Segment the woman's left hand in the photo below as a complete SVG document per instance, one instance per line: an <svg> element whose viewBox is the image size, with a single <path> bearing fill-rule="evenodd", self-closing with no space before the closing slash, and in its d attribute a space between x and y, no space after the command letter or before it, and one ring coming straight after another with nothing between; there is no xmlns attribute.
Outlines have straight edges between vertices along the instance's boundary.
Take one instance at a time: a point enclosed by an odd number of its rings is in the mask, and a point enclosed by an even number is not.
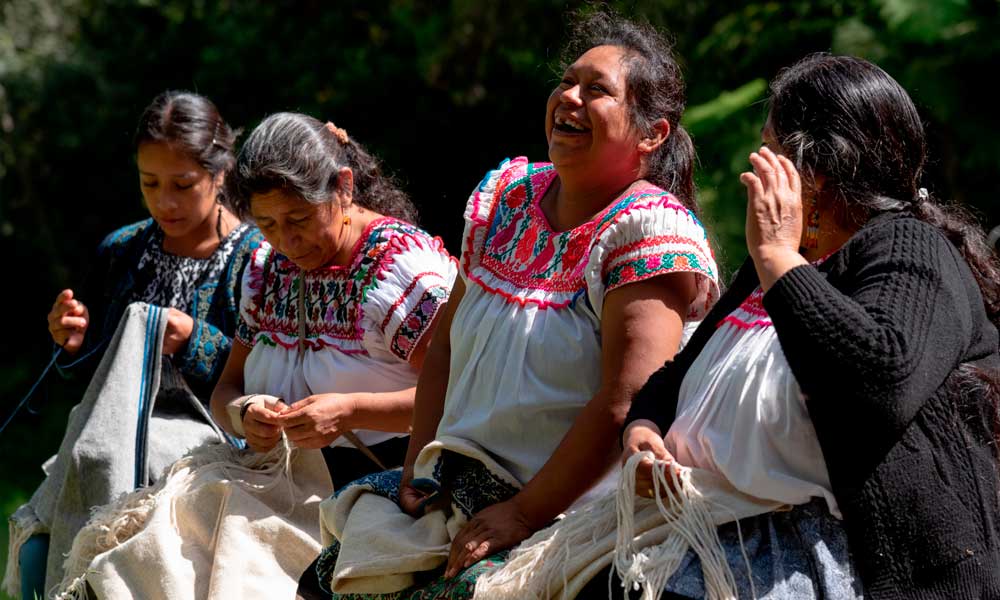
<svg viewBox="0 0 1000 600"><path fill-rule="evenodd" d="M476 514L460 531L453 541L445 574L447 578L453 577L463 570L494 553L511 548L533 534L534 530L529 526L526 518L514 498L488 507Z"/></svg>
<svg viewBox="0 0 1000 600"><path fill-rule="evenodd" d="M280 414L282 426L289 440L298 447L316 449L327 446L339 437L344 431L352 429L350 421L355 409L355 402L350 394L341 394L329 393L310 396L292 404Z"/></svg>
<svg viewBox="0 0 1000 600"><path fill-rule="evenodd" d="M796 265L805 263L798 250L801 245L803 230L803 214L801 194L801 180L795 167L786 157L776 155L769 149L765 147L758 153L751 153L750 159L754 172L741 173L740 180L747 189L748 201L746 223L746 237L748 249L758 271L764 291L785 272Z"/></svg>
<svg viewBox="0 0 1000 600"><path fill-rule="evenodd" d="M185 313L174 308L169 308L167 312L167 324L164 336L162 353L166 355L172 355L182 350L188 341L193 331L194 325L194 321L192 317Z"/></svg>

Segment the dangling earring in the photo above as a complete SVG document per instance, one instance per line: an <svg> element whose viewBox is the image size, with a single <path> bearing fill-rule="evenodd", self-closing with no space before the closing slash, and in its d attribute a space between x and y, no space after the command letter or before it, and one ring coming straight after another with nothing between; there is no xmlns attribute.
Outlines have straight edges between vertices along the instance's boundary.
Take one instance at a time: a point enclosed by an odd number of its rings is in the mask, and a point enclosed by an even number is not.
<svg viewBox="0 0 1000 600"><path fill-rule="evenodd" d="M812 205L812 209L807 216L805 233L803 239L803 247L807 249L814 249L818 247L819 243L819 236L820 214L818 202L813 198Z"/></svg>
<svg viewBox="0 0 1000 600"><path fill-rule="evenodd" d="M223 240L222 230L223 210L221 202L218 207L217 215L216 230L217 236L220 242Z"/></svg>
<svg viewBox="0 0 1000 600"><path fill-rule="evenodd" d="M344 214L343 221L343 226L349 226L351 223L351 218L347 211L348 210L350 205L347 206L342 209Z"/></svg>

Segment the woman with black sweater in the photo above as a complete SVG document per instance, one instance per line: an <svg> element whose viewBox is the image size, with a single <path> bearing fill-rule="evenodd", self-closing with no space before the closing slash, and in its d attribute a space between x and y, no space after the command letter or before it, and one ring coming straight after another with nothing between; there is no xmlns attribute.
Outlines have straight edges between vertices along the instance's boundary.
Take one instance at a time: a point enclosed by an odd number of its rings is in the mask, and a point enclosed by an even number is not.
<svg viewBox="0 0 1000 600"><path fill-rule="evenodd" d="M764 530L763 546L781 545L781 523L823 507L828 536L798 537L806 552L818 555L841 526L849 542L851 564L867 597L911 599L1000 598L1000 515L996 441L1000 371L997 324L1000 313L1000 268L980 229L957 209L941 206L919 185L926 158L925 136L918 113L905 91L881 69L858 58L815 55L782 72L771 86L770 113L763 130L764 148L750 156L753 171L740 176L748 191L747 240L750 257L682 352L652 376L633 403L622 438L626 456L652 450L659 468L670 462L718 471L742 492L792 507L739 522L743 533ZM637 474L637 493L651 494L654 463L646 461ZM753 563L758 597L791 597L763 590ZM752 564L762 550L750 548ZM723 543L731 532L720 527Z"/></svg>

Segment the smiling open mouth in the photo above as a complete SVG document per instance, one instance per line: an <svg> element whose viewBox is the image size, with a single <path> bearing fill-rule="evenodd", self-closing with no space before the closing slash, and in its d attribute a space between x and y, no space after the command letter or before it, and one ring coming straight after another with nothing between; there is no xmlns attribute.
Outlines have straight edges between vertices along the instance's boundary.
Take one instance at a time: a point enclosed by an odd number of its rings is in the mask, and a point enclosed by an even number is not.
<svg viewBox="0 0 1000 600"><path fill-rule="evenodd" d="M554 123L553 129L563 133L574 134L585 133L589 131L589 129L581 123L574 119L557 116Z"/></svg>

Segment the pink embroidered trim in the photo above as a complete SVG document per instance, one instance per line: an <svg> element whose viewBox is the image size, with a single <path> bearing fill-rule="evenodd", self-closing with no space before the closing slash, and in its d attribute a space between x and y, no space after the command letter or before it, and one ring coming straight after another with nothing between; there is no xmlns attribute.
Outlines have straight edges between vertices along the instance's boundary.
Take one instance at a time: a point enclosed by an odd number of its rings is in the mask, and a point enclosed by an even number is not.
<svg viewBox="0 0 1000 600"><path fill-rule="evenodd" d="M384 333L385 328L387 327L396 309L405 301L418 285L420 279L427 276L432 276L441 278L441 274L434 271L426 271L417 274L401 295L388 310L385 317L380 325L380 330ZM445 287L439 285L435 287Z"/></svg>
<svg viewBox="0 0 1000 600"><path fill-rule="evenodd" d="M321 338L307 338L304 344L308 350L313 351L319 350L323 348L333 348L344 354L357 355L367 355L368 351L363 348L345 348ZM286 340L282 339L281 333L276 332L258 332L256 340L259 341L265 339L277 345L289 350L298 348L298 339Z"/></svg>
<svg viewBox="0 0 1000 600"><path fill-rule="evenodd" d="M483 217L483 191L474 193L469 217L470 226L465 239L462 269L468 278L490 293L502 296L505 300L524 306L531 303L543 308L561 308L571 303L587 289L584 275L590 252L594 244L607 229L635 210L663 208L690 213L674 197L656 187L643 188L608 206L592 220L571 230L560 232L553 231L538 203L557 175L554 170L546 170L547 164L539 163L540 170L530 171L531 165L522 156L507 165L504 171L496 175L488 215ZM531 298L490 285L474 272L473 257L478 265L502 281L518 288L565 296L563 300ZM489 236L503 202L508 204L509 220ZM524 202L522 188L533 186L534 195L529 203ZM705 253L694 238L681 238L695 247L700 259ZM511 189L512 181L522 178L532 179ZM636 249L633 245L619 251L616 256ZM699 270L714 278L710 266ZM489 249L495 249L503 258L490 254ZM709 265L712 261L698 260L699 264ZM541 251L534 252L541 242Z"/></svg>
<svg viewBox="0 0 1000 600"><path fill-rule="evenodd" d="M413 308L401 322L392 339L390 350L402 359L408 361L431 326L442 305L446 303L451 291L445 285L432 285L425 290Z"/></svg>
<svg viewBox="0 0 1000 600"><path fill-rule="evenodd" d="M721 320L717 325L717 328L722 326L725 322L741 329L750 329L756 327L771 327L772 323L764 307L762 302L764 294L759 285L741 304L735 311ZM741 313L748 316L743 319Z"/></svg>
<svg viewBox="0 0 1000 600"><path fill-rule="evenodd" d="M289 259L279 254L274 254L272 267L268 272L270 282L282 284L278 292L284 292L284 296L264 299L267 284L263 281L264 263L271 256L263 255L258 259L257 251L274 252L269 245L258 248L254 254L254 264L250 276L250 287L256 292L255 300L246 312L253 319L256 331L276 344L289 348L294 342L282 341L281 336L297 339L298 319L306 317L311 335L356 342L363 340L364 299L393 266L397 255L415 248L432 250L452 261L439 237L432 238L411 224L389 217L379 217L366 226L353 251L351 266L335 265L303 272ZM295 280L307 287L307 315L296 315L297 308L291 297L291 286ZM322 340L311 342L311 338L306 340L310 348L333 347L346 353L366 352L362 350L348 350ZM284 305L284 317L275 316L275 302ZM250 331L239 331L239 337L260 340ZM336 317L337 313L344 313L343 320ZM244 343L252 344L251 339L243 339ZM386 237L372 240L373 235ZM367 251L364 246L373 241Z"/></svg>

